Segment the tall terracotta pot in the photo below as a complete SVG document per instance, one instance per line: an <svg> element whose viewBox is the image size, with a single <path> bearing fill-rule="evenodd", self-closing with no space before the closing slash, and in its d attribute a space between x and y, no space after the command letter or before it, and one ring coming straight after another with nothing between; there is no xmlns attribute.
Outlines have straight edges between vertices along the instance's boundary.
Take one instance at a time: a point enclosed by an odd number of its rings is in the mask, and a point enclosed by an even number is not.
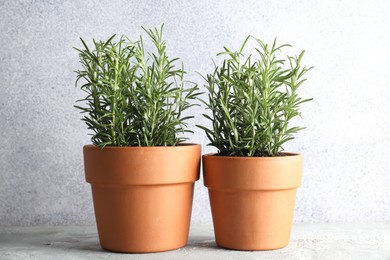
<svg viewBox="0 0 390 260"><path fill-rule="evenodd" d="M107 250L133 253L166 251L176 249L187 244L192 205L194 182L199 179L200 155L200 145L194 144L186 144L173 147L106 147L101 149L93 145L84 146L84 160L86 181L91 183L97 227L101 246Z"/></svg>
<svg viewBox="0 0 390 260"><path fill-rule="evenodd" d="M213 220L216 243L222 247L240 250L268 250L280 248L287 246L289 242L295 203L296 191L301 182L303 156L298 154L286 153L285 156L275 157L235 157L208 155L203 156L204 185L208 188Z"/></svg>

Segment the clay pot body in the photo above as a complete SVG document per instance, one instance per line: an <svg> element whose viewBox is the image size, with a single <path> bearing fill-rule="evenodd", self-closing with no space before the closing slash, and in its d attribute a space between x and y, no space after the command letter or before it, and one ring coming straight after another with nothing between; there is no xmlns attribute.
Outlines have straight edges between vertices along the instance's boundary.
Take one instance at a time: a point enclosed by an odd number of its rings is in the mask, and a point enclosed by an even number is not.
<svg viewBox="0 0 390 260"><path fill-rule="evenodd" d="M200 145L194 144L186 144L173 147L106 147L101 149L93 145L84 146L84 160L86 181L91 183L96 220L100 243L103 248L111 251L137 253L166 251L179 248L187 244L192 205L194 182L199 179L200 155Z"/></svg>
<svg viewBox="0 0 390 260"><path fill-rule="evenodd" d="M240 250L268 250L280 248L287 246L289 242L295 203L296 191L300 185L302 172L302 155L285 153L285 156L275 157L235 157L208 155L203 155L203 163L204 185L208 188L213 220L216 243L222 247Z"/></svg>

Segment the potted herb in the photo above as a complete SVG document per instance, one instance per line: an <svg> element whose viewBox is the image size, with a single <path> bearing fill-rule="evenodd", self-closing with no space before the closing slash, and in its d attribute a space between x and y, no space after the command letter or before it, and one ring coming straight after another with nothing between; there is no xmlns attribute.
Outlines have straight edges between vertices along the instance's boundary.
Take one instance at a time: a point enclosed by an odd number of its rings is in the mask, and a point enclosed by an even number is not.
<svg viewBox="0 0 390 260"><path fill-rule="evenodd" d="M211 145L218 149L218 153L203 155L203 164L204 184L208 188L217 245L222 247L241 250L266 250L284 247L289 241L295 203L296 191L301 182L302 166L302 154L283 152L283 145L294 137L294 134L302 127L290 127L291 120L300 115L299 106L310 99L301 99L296 92L304 81L303 77L309 68L300 66L304 51L297 57L278 58L276 54L289 45L277 46L276 39L271 46L253 37L247 37L238 53L226 49L218 55L227 55L221 66L215 66L215 71L204 78L207 82L208 101L203 101L212 114L204 116L211 121L211 128L200 126L206 133ZM252 38L257 46L255 54L259 57L255 59L251 55L247 56L243 54L247 41Z"/></svg>
<svg viewBox="0 0 390 260"><path fill-rule="evenodd" d="M83 146L86 181L91 184L96 219L100 243L102 247L108 250L120 252L151 252L171 250L182 247L187 243L192 205L194 182L199 179L200 156L200 145L196 144L184 143L183 133L189 132L186 122L192 116L186 116L182 113L194 104L189 102L194 100L198 94L198 87L194 84L185 88L183 65L176 67L177 59L169 59L166 52L166 44L162 36L163 27L159 29L149 30L144 29L157 51L145 55L143 37L134 42L123 36L117 42L115 35L106 41L93 41L93 48L88 47L82 39L83 49L77 49L82 67L77 73L77 84L86 93L86 97L82 99L83 105L77 106L85 115L83 119L93 132L91 140L93 144Z"/></svg>

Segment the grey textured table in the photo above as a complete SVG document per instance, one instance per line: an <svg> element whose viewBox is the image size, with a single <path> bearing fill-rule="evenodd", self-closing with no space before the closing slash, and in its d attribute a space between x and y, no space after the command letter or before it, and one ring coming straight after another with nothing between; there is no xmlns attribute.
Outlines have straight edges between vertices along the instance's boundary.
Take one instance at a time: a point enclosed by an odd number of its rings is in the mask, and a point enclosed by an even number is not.
<svg viewBox="0 0 390 260"><path fill-rule="evenodd" d="M303 259L390 259L390 223L384 224L294 224L290 245L285 248L273 251L251 252L238 251L222 249L217 247L214 240L212 226L198 226L192 227L188 245L178 250L151 254L121 254L104 251L100 248L96 231L96 227L86 226L44 227L0 227L0 259L54 259L58 260L67 259L178 259Z"/></svg>

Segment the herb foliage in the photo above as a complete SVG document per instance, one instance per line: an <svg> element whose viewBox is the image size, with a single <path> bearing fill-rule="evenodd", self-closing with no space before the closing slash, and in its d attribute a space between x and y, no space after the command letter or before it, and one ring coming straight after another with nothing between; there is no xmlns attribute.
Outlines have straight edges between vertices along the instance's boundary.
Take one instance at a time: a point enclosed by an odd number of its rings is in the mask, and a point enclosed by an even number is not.
<svg viewBox="0 0 390 260"><path fill-rule="evenodd" d="M295 57L288 56L284 59L278 58L277 54L290 45L277 45L276 38L271 46L256 38L248 35L239 51L234 52L225 47L223 52L218 54L228 56L223 61L221 66L215 65L214 72L203 77L207 83L208 101L202 101L212 113L203 115L210 120L212 125L211 129L204 126L197 126L205 131L211 146L217 147L219 155L232 156L279 156L283 150L283 144L294 138L294 134L303 128L298 126L290 127L289 122L295 117L300 115L300 105L310 100L300 98L296 92L305 80L303 77L311 68L302 67L301 62L304 51ZM245 56L243 52L249 39L254 39L257 46L254 52L260 57L254 60L252 55Z"/></svg>
<svg viewBox="0 0 390 260"><path fill-rule="evenodd" d="M78 51L82 69L76 71L77 75L76 86L80 85L81 90L86 93L86 97L78 102L82 102L85 106L74 106L86 115L82 119L93 132L91 142L100 147L111 146L173 146L188 139L178 135L191 131L186 129L187 121L193 116L186 116L182 113L194 104L190 102L198 96L198 85L184 80L185 71L183 64L177 67L178 58L169 59L166 52L166 43L163 38L163 24L160 29L144 29L155 48L155 52L146 52L143 37L134 42L122 35L116 43L114 35L106 41L93 41L92 49L81 39L83 49L74 48ZM184 86L190 84L189 88Z"/></svg>

